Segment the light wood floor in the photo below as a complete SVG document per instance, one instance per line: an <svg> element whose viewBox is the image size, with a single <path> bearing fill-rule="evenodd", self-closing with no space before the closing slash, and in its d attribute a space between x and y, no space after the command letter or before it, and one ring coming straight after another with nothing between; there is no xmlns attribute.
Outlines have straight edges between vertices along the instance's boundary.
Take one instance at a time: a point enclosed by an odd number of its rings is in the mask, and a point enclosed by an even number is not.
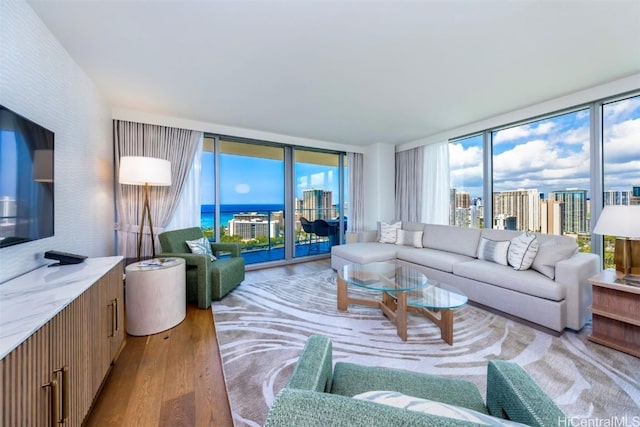
<svg viewBox="0 0 640 427"><path fill-rule="evenodd" d="M85 423L86 426L133 426L137 427L158 426L233 426L232 419L218 346L212 310L199 310L196 306L188 305L186 319L179 325L163 333L142 337L127 336L127 342L104 385L103 389ZM279 277L323 270L331 267L329 259L305 263L248 271L244 283L258 282Z"/></svg>

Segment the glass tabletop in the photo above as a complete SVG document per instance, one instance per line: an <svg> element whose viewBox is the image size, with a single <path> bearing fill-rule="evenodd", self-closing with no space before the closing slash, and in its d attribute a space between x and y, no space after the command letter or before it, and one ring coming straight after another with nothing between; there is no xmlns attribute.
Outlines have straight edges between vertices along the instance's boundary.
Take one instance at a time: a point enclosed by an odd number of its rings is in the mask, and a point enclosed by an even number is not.
<svg viewBox="0 0 640 427"><path fill-rule="evenodd" d="M429 279L427 286L422 289L412 291L407 293L407 305L417 307L435 310L440 309L454 309L462 306L466 304L469 299L460 290L449 285L435 281Z"/></svg>
<svg viewBox="0 0 640 427"><path fill-rule="evenodd" d="M425 287L427 283L427 279L424 274L410 267L400 265L394 262L377 262L366 264L348 264L338 270L338 274L342 280L351 285L371 290L390 292L403 292L421 289Z"/></svg>

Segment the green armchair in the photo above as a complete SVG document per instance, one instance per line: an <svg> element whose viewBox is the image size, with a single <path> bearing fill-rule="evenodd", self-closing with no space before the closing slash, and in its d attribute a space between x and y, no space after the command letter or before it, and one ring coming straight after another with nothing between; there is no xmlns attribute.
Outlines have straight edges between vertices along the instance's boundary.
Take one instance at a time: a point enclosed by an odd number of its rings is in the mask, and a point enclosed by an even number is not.
<svg viewBox="0 0 640 427"><path fill-rule="evenodd" d="M220 300L243 281L245 276L245 265L244 260L240 255L240 248L238 244L232 243L211 243L212 252L218 259L213 261L206 255L192 253L185 241L198 239L203 237L202 230L198 227L162 232L158 237L163 252L157 256L162 257L177 257L184 258L186 262L186 290L187 302L196 303L200 309L209 308L212 300ZM219 259L220 252L229 252L232 257Z"/></svg>
<svg viewBox="0 0 640 427"><path fill-rule="evenodd" d="M560 422L567 420L566 416L523 369L518 364L497 360L489 361L487 368L487 401L486 406L475 384L464 380L440 377L386 368L372 367L338 361L333 368L331 341L326 336L314 335L309 338L287 385L276 397L267 417L265 427L346 427L371 426L382 427L413 426L468 426L474 424L458 419L381 404L374 401L357 399L352 397L366 392L387 390L418 398L456 406L463 411L470 409L486 418L495 417L493 424L506 424L508 420L532 426L558 426Z"/></svg>

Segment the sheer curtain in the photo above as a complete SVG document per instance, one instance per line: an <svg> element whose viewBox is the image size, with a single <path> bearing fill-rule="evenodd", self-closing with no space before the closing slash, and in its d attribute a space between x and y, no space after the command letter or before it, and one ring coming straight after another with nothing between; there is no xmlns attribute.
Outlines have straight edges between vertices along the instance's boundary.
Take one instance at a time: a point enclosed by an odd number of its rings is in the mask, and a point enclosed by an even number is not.
<svg viewBox="0 0 640 427"><path fill-rule="evenodd" d="M348 190L349 196L349 216L347 224L349 232L359 232L364 230L364 184L363 153L353 153L349 152L347 155L348 177L349 186Z"/></svg>
<svg viewBox="0 0 640 427"><path fill-rule="evenodd" d="M202 151L202 136L198 142L196 151L190 171L185 181L183 190L173 216L165 229L170 230L200 226L201 222L200 207L201 205L200 194Z"/></svg>
<svg viewBox="0 0 640 427"><path fill-rule="evenodd" d="M424 146L424 164L422 210L421 221L426 223L449 225L450 199L450 178L448 141L443 142Z"/></svg>
<svg viewBox="0 0 640 427"><path fill-rule="evenodd" d="M423 164L424 160L423 147L416 148L396 153L396 181L395 186L396 200L395 219L403 221L420 222L421 214L423 207Z"/></svg>
<svg viewBox="0 0 640 427"><path fill-rule="evenodd" d="M142 156L159 158L171 161L172 185L167 187L149 186L150 206L155 235L163 231L173 215L179 200L199 142L202 138L202 132L118 120L114 120L114 136L116 185L117 232L118 254L130 259L136 255L140 221L143 207L143 186L121 185L117 181L121 156ZM151 244L156 245L156 241L151 241L148 223L143 232L141 258L151 256Z"/></svg>

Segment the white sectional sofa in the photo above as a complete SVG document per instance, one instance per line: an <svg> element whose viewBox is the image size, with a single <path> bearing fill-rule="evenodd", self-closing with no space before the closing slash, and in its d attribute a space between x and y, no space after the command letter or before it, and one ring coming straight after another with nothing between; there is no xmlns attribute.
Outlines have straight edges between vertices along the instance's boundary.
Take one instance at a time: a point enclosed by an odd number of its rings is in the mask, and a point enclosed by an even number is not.
<svg viewBox="0 0 640 427"><path fill-rule="evenodd" d="M331 266L337 270L345 264L397 260L422 272L429 278L449 284L461 290L470 300L561 333L566 328L580 330L589 319L588 307L591 302L591 287L586 280L600 271L600 258L594 254L577 252L577 245L572 237L540 234L536 234L536 241L539 247L531 268L519 270L487 260L486 253L478 253L479 246L486 245L489 241L497 242L503 247L510 244L501 242L510 241L524 233L503 230L464 228L451 226L416 223L402 223L403 237L411 235L410 245L379 242L380 230L348 235L347 244L332 247Z"/></svg>

